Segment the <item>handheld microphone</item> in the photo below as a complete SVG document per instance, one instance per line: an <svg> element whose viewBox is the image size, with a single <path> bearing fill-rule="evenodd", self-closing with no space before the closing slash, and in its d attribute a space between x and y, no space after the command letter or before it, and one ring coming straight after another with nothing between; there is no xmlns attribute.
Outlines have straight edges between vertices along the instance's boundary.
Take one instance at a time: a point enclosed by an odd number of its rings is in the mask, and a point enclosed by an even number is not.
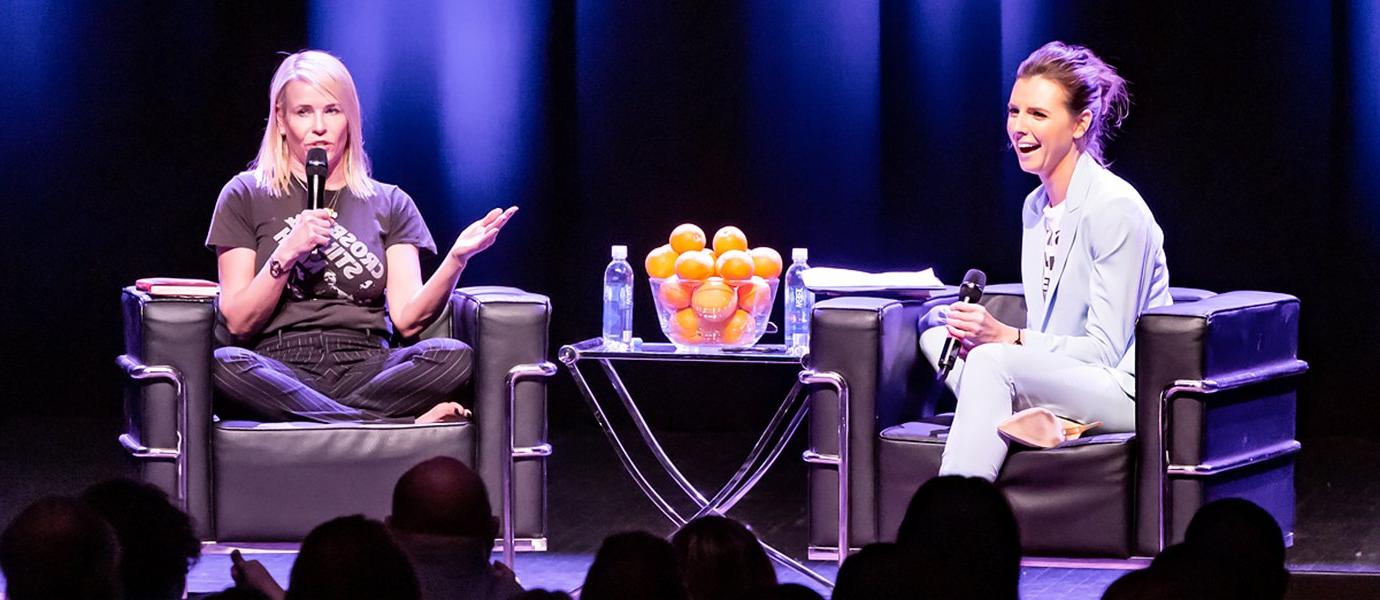
<svg viewBox="0 0 1380 600"><path fill-rule="evenodd" d="M964 302L975 303L979 301L986 283L986 276L983 271L976 269L970 269L965 275L964 279L959 288L959 299ZM957 360L960 347L960 343L956 338L951 337L946 340L941 352L938 365L938 380L943 381L955 365Z"/></svg>
<svg viewBox="0 0 1380 600"><path fill-rule="evenodd" d="M306 155L305 170L307 179L308 203L309 208L313 210L322 208L325 192L328 158L326 150L322 148L311 148ZM311 256L316 259L321 257L321 247L311 249Z"/></svg>
<svg viewBox="0 0 1380 600"><path fill-rule="evenodd" d="M314 210L321 208L325 190L325 182L327 175L327 152L322 148L311 148L307 154L305 167L309 200L309 208Z"/></svg>

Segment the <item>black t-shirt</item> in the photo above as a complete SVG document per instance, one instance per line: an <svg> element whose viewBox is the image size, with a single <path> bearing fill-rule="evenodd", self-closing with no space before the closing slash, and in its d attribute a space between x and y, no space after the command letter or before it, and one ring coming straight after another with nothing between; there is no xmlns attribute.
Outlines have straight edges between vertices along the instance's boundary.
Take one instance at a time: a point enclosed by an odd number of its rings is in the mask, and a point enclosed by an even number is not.
<svg viewBox="0 0 1380 600"><path fill-rule="evenodd" d="M395 244L411 244L428 254L435 254L435 244L411 197L394 185L377 183L374 197L358 198L347 188L326 192L325 205L336 210L337 216L331 242L322 250L320 259L305 257L292 268L280 302L261 333L265 335L283 329L313 329L392 330L386 318L384 288L387 280L386 249ZM237 175L224 186L217 201L206 242L207 247L250 248L256 251L255 273L261 270L281 241L288 236L298 214L307 207L306 189L296 180L287 196L274 196L257 183L252 171Z"/></svg>

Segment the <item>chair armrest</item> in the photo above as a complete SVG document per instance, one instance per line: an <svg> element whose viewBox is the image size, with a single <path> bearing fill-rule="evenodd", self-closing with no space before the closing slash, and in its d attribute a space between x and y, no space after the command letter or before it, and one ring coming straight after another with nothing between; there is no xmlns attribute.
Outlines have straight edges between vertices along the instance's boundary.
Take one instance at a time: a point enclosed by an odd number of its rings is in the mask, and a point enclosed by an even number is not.
<svg viewBox="0 0 1380 600"><path fill-rule="evenodd" d="M471 379L474 419L478 430L477 469L494 498L500 497L502 462L507 448L501 416L507 412L507 375L514 366L546 362L551 305L547 297L510 287L476 286L457 289L452 295L449 310L452 316L448 321L450 336L469 344L474 350L474 368ZM515 442L518 447L534 447L547 443L546 381L543 377L518 382L513 420ZM518 463L515 475L519 492L517 525L520 531L544 531L544 495L539 493L539 482L544 480L544 466L541 460L524 460ZM541 518L540 524L523 521Z"/></svg>
<svg viewBox="0 0 1380 600"><path fill-rule="evenodd" d="M1138 506L1142 515L1154 515L1160 512L1161 482L1172 465L1188 466L1217 465L1202 472L1209 476L1243 465L1280 456L1280 449L1294 451L1297 376L1307 370L1307 364L1297 359L1299 302L1294 296L1268 292L1236 291L1206 297L1201 300L1152 309L1143 314L1137 323L1136 344L1137 438L1139 442ZM1172 499L1164 499L1168 532L1165 543L1172 543L1185 526L1197 502L1181 502L1185 509L1179 510ZM1138 518L1137 542L1143 553L1157 549L1148 542L1158 539L1158 519Z"/></svg>
<svg viewBox="0 0 1380 600"><path fill-rule="evenodd" d="M209 443L213 390L210 371L216 313L213 300L202 298L171 298L153 297L128 286L122 293L122 309L124 317L124 357L121 362L128 375L131 368L169 366L181 380L188 427L181 447L186 456L187 512L192 516L200 539L210 539L213 531L210 515ZM164 379L137 380L126 377L124 406L126 446L137 445L147 448L178 448L178 395L173 384ZM164 489L172 499L177 497L177 471L175 461L155 459L139 461L138 468L141 479Z"/></svg>
<svg viewBox="0 0 1380 600"><path fill-rule="evenodd" d="M949 300L925 302L851 296L819 301L812 314L809 365L814 370L841 374L849 389L849 447L850 541L853 547L878 541L875 503L876 475L875 450L878 431L919 414L918 400L923 397L923 387L933 380L933 371L925 366L918 347L918 322L932 304ZM811 545L826 545L836 540L838 475L834 467L815 463L810 465ZM809 450L818 455L837 456L839 451L838 426L838 394L832 389L817 387L810 389Z"/></svg>

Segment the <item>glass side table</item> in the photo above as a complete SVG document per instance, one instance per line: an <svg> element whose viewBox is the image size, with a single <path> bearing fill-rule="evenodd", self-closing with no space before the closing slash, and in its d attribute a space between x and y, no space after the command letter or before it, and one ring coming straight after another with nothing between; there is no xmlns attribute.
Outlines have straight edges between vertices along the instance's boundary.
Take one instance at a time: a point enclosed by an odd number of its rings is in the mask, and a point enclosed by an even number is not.
<svg viewBox="0 0 1380 600"><path fill-rule="evenodd" d="M726 513L747 495L777 460L808 413L807 397L798 378L784 398L740 467L716 493L708 498L688 480L665 452L615 368L613 363L623 361L649 361L667 363L718 363L802 365L804 357L790 352L782 345L761 344L745 348L684 351L669 343L636 343L630 347L607 347L599 337L561 347L558 359L566 365L596 420L611 444L623 467L646 496L666 518L678 527L700 516ZM622 439L610 423L604 406L592 390L578 364L582 361L594 361L602 369L635 427L656 461L677 486L699 509L692 515L683 515L650 483L640 468L632 459ZM823 585L833 587L832 581L763 541L763 549L773 560Z"/></svg>

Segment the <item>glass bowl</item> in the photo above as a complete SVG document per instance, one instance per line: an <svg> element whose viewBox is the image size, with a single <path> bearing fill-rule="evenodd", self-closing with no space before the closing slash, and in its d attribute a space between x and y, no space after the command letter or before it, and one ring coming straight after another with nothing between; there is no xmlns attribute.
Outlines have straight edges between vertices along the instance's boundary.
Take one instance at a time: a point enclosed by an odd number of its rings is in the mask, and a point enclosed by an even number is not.
<svg viewBox="0 0 1380 600"><path fill-rule="evenodd" d="M775 301L780 279L764 279L760 277L737 281L713 277L703 280L682 280L674 276L664 279L648 279L662 332L680 350L690 350L752 346L766 333Z"/></svg>

